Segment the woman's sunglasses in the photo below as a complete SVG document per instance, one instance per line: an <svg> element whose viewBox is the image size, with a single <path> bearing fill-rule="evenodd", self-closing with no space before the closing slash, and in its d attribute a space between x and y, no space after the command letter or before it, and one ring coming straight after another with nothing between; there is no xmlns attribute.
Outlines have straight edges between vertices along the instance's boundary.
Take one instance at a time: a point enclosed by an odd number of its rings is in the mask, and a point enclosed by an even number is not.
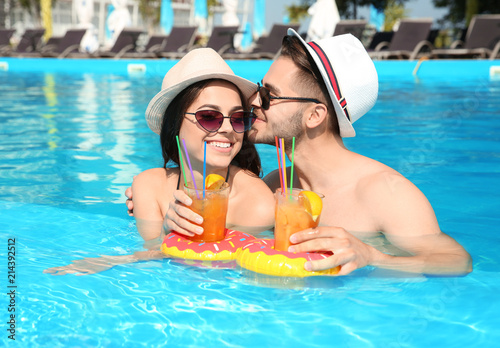
<svg viewBox="0 0 500 348"><path fill-rule="evenodd" d="M258 87L257 91L259 95L261 101L261 105L264 110L268 110L270 106L270 101L274 99L279 100L290 100L302 102L313 102L317 104L321 103L321 101L312 98L292 97L279 97L271 96L270 91L268 88L263 86L259 83L257 83Z"/></svg>
<svg viewBox="0 0 500 348"><path fill-rule="evenodd" d="M215 132L219 130L223 123L225 118L229 118L231 126L236 133L242 133L250 129L254 123L257 117L253 112L241 111L235 112L228 116L224 116L221 112L213 110L201 110L194 113L185 113L187 114L194 115L197 121L202 128L209 132Z"/></svg>

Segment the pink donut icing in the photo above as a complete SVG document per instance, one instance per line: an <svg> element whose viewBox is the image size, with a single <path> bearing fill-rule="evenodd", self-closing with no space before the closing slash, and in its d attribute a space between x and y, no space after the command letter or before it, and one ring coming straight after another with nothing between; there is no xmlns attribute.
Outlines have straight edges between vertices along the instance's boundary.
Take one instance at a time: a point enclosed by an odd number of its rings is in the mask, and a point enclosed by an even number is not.
<svg viewBox="0 0 500 348"><path fill-rule="evenodd" d="M232 230L226 230L226 236L224 240L216 242L193 242L184 236L177 233L173 232L165 236L161 249L164 254L175 257L194 260L232 260L237 258L237 254L240 248L251 240L255 240L255 237L246 233Z"/></svg>
<svg viewBox="0 0 500 348"><path fill-rule="evenodd" d="M184 259L183 263L204 267L213 267L231 268L236 260L237 264L246 269L256 272L275 276L302 277L318 275L333 275L338 273L340 267L314 272L306 271L304 267L305 262L329 258L333 253L293 253L285 251L275 251L273 239L258 239L246 233L227 229L225 239L218 242L194 242L179 234L173 232L165 236L161 249L164 254L177 258Z"/></svg>

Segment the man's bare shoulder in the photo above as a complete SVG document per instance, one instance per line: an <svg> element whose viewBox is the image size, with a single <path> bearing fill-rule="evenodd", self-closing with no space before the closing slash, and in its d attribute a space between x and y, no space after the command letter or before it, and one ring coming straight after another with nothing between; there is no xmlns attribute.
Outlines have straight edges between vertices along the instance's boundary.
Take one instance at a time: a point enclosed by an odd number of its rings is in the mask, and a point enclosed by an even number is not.
<svg viewBox="0 0 500 348"><path fill-rule="evenodd" d="M365 172L365 174L359 181L356 189L356 193L359 203L365 207L365 211L370 212L379 225L381 230L385 232L412 234L427 233L438 233L439 229L437 223L434 212L431 205L423 193L409 180L395 170L387 166L380 163L380 165L374 164L370 171ZM417 226L419 230L408 232L409 226Z"/></svg>
<svg viewBox="0 0 500 348"><path fill-rule="evenodd" d="M379 199L383 197L390 197L408 190L418 190L415 185L401 174L392 168L382 163L372 159L365 157L360 160L361 165L357 175L359 175L356 187L357 194L367 199Z"/></svg>

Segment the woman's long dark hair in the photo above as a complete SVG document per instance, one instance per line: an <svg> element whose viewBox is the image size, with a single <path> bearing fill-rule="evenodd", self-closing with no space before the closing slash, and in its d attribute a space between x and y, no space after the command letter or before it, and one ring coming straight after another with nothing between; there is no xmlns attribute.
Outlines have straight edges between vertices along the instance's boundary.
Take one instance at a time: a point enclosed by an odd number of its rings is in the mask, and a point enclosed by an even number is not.
<svg viewBox="0 0 500 348"><path fill-rule="evenodd" d="M218 80L214 79L200 81L193 84L186 88L173 99L166 110L163 116L160 134L160 140L164 162L164 168L167 168L167 165L172 162L179 165L179 158L176 137L179 133L183 118L188 108L196 99L204 88L210 83ZM231 162L234 165L251 172L260 177L262 169L260 159L254 144L249 141L247 133L245 131L241 149ZM246 110L247 102L240 91L240 97L242 101L242 105Z"/></svg>

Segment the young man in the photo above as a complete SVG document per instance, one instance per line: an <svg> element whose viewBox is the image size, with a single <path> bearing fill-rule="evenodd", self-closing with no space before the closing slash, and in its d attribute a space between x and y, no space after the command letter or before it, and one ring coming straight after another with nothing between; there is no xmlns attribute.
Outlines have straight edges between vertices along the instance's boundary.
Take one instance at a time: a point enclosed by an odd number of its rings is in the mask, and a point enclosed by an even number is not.
<svg viewBox="0 0 500 348"><path fill-rule="evenodd" d="M418 188L396 171L378 162L347 150L341 138L355 135L352 123L363 115L376 103L378 82L374 65L361 43L351 35L336 36L307 44L294 30L289 30L289 35L284 39L280 56L273 63L262 81L263 86L251 101L258 118L249 137L256 142L274 144L274 136L283 137L290 143L292 136L296 138L294 162L296 176L294 180L301 188L320 192L325 195L321 223L324 227L303 231L292 235L292 251L299 252L325 250L332 251L335 255L323 260L306 263L306 270L321 270L341 265L341 275L368 265L404 271L433 274L464 274L471 271L471 260L469 255L455 240L441 232L431 205ZM360 232L382 232L390 243L405 252L407 256L390 256L354 237ZM279 186L279 178L276 171L264 178L273 191Z"/></svg>
<svg viewBox="0 0 500 348"><path fill-rule="evenodd" d="M292 136L296 138L294 161L295 171L294 186L322 193L325 197L320 227L296 233L290 237L293 244L289 250L295 252L330 251L334 254L326 259L305 263L306 270L322 270L341 265L341 276L368 265L407 272L450 275L466 274L472 270L470 255L452 238L441 232L431 205L418 188L396 171L378 162L347 150L341 138L356 135L352 123L365 114L375 103L378 91L378 79L373 63L361 43L351 35L343 35L309 43L304 42L296 32L290 29L283 42L281 53L271 66L256 94L250 101L258 117L249 136L254 142L274 144L275 135L286 140L286 149L291 149ZM391 244L393 251L385 253L359 238L382 233ZM166 216L189 230L189 221L195 221L191 211L179 209L180 220L172 208ZM279 186L279 177L275 171L264 178L273 191ZM189 204L179 194L178 201Z"/></svg>

